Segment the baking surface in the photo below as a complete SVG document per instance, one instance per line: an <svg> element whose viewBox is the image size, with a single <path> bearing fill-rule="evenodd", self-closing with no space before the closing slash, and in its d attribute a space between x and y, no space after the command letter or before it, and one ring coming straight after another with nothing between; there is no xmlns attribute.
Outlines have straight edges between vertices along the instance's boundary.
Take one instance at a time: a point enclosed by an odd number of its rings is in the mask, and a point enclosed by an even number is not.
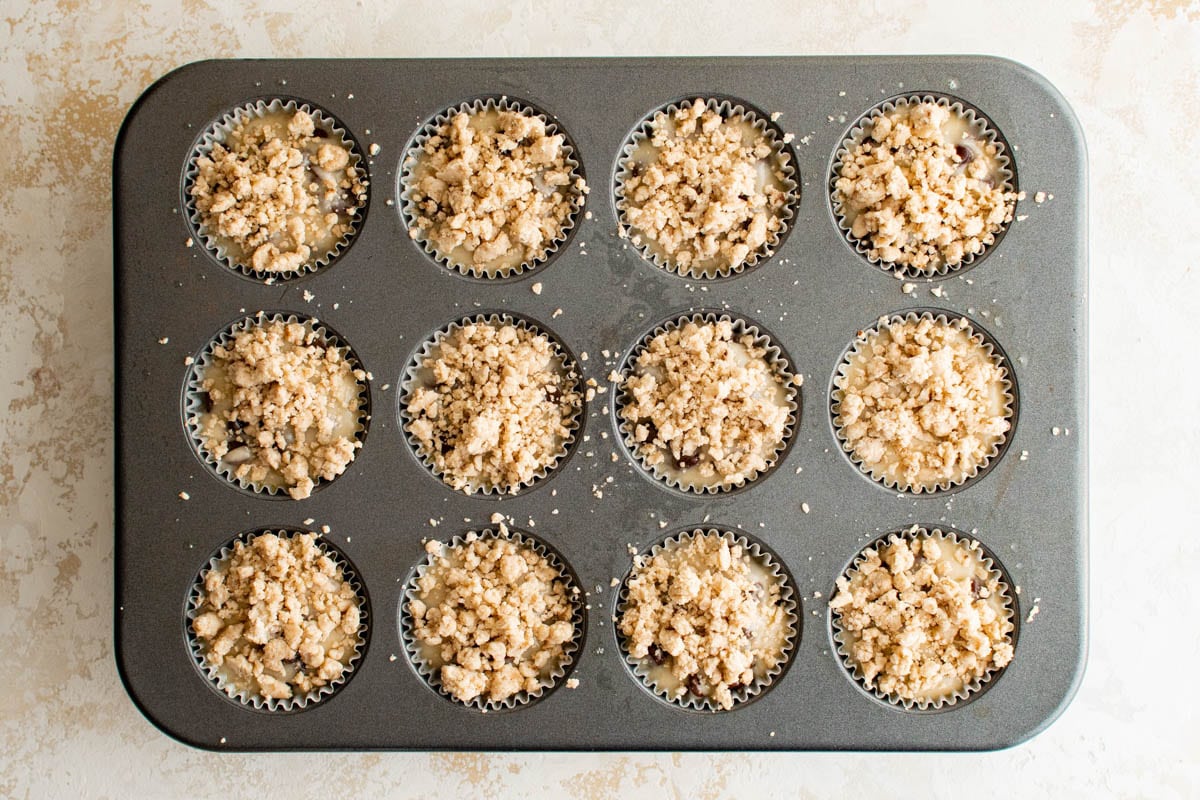
<svg viewBox="0 0 1200 800"><path fill-rule="evenodd" d="M153 3L85 9L78 3L41 4L10 20L0 76L5 104L0 111L14 143L0 206L0 300L6 313L0 495L0 620L6 643L0 663L22 678L4 693L1 792L15 796L60 794L66 787L92 797L274 789L305 797L316 777L335 774L341 785L365 795L400 789L426 795L555 792L565 796L717 796L791 786L801 795L875 794L902 786L937 797L1001 787L1016 793L1194 795L1200 772L1192 695L1164 698L1145 689L1165 661L1156 647L1171 641L1171 662L1195 663L1196 637L1175 633L1198 607L1188 579L1198 554L1193 528L1198 504L1167 454L1191 452L1197 444L1194 374L1162 355L1165 344L1182 336L1200 297L1191 257L1174 231L1189 229L1200 210L1192 191L1200 172L1190 151L1187 116L1163 112L1197 96L1200 14L1183 2L1031 4L1003 12L968 3L849 4L780 21L784 3L697 12L691 5L665 8L654 20L613 4L577 7L575 17L551 17L531 9L462 15L459 8L369 10L349 3L347 20L321 21L228 3ZM167 69L202 56L294 56L581 55L779 52L879 52L879 30L892 32L886 49L895 52L996 52L1026 62L1054 82L1074 106L1088 135L1092 169L1092 603L1091 662L1080 695L1062 719L1036 740L1015 750L983 756L805 755L437 755L211 756L171 743L141 719L119 685L112 656L111 253L108 195L110 147L121 118L142 88ZM410 34L413 19L423 20L420 42ZM124 766L136 759L150 768L132 772Z"/></svg>

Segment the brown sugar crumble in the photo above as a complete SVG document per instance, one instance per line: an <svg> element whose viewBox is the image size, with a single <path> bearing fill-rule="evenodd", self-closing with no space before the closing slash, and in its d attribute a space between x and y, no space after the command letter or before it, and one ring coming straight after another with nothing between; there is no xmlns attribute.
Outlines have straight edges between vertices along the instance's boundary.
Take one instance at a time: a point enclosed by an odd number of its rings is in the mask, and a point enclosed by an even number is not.
<svg viewBox="0 0 1200 800"><path fill-rule="evenodd" d="M766 135L742 114L721 115L700 98L671 112L658 112L651 123L649 140L637 146L627 162L620 208L636 245L646 244L652 252L674 266L683 275L701 277L736 271L755 254L763 254L777 239L784 226L782 214L788 200L787 179L780 156Z"/></svg>
<svg viewBox="0 0 1200 800"><path fill-rule="evenodd" d="M835 379L835 391L841 395L836 424L851 452L874 479L892 481L904 489L918 487L926 491L968 479L985 464L1010 429L1006 370L997 364L983 344L975 338L965 318L950 322L927 317L891 320L862 335L845 368Z"/></svg>
<svg viewBox="0 0 1200 800"><path fill-rule="evenodd" d="M440 337L432 353L420 364L406 408L411 418L405 426L417 443L419 452L450 487L463 491L492 490L514 493L558 461L573 434L574 420L583 409L578 376L568 368L547 336L509 323L473 322Z"/></svg>
<svg viewBox="0 0 1200 800"><path fill-rule="evenodd" d="M964 117L937 103L923 102L899 107L876 117L863 139L843 158L834 191L835 203L840 204L853 238L869 243L868 255L872 259L929 273L945 265L952 267L981 252L994 241L996 233L1012 219L1017 197L1002 177L999 150L996 144L978 136Z"/></svg>
<svg viewBox="0 0 1200 800"><path fill-rule="evenodd" d="M312 534L305 533L282 537L273 533L263 533L246 542L236 541L228 558L203 574L199 602L191 627L202 646L205 663L215 670L222 688L231 695L242 692L266 698L284 700L310 693L340 679L346 673L361 640L361 614L359 598L336 562L321 550Z"/></svg>
<svg viewBox="0 0 1200 800"><path fill-rule="evenodd" d="M487 108L471 112L460 111L436 129L410 164L406 162L414 221L409 231L410 238L429 242L441 257L480 275L504 275L544 259L565 233L588 190L586 181L573 170L563 134L548 132L545 120L525 110Z"/></svg>
<svg viewBox="0 0 1200 800"><path fill-rule="evenodd" d="M460 544L450 546L431 540L425 545L431 562L417 580L417 594L407 602L422 660L438 674L442 688L459 701L467 704L480 697L492 702L502 702L522 692L534 695L550 685L571 656L567 645L575 638L574 608L569 596L566 580L547 558L530 546L507 539L508 530L501 522L498 535L468 534Z"/></svg>
<svg viewBox="0 0 1200 800"><path fill-rule="evenodd" d="M784 438L789 416L789 380L777 373L751 335L735 336L731 320L723 319L711 322L688 321L680 327L655 335L635 361L632 373L623 382L625 397L619 416L627 423L638 454L651 469L672 470L681 483L707 486L740 484L768 468Z"/></svg>
<svg viewBox="0 0 1200 800"><path fill-rule="evenodd" d="M782 662L793 625L783 598L781 582L739 545L714 532L699 532L692 538L669 544L652 557L636 556L618 626L630 657L640 660L653 686L677 700L689 693L727 710L735 704L734 692L753 688Z"/></svg>
<svg viewBox="0 0 1200 800"><path fill-rule="evenodd" d="M867 686L895 698L922 703L948 700L1010 662L1013 656L1011 611L1005 607L1007 588L981 559L977 543L961 543L936 530L926 535L892 535L886 544L866 549L859 564L837 580L838 589L829 604L843 633L845 648Z"/></svg>
<svg viewBox="0 0 1200 800"><path fill-rule="evenodd" d="M308 325L269 319L234 333L230 342L213 346L211 359L199 376L205 411L199 416L198 431L202 450L235 478L257 487L285 488L293 499L308 498L319 479L331 480L343 473L362 444L357 435L361 427L362 391L367 374L349 361L342 349L327 341Z"/></svg>
<svg viewBox="0 0 1200 800"><path fill-rule="evenodd" d="M205 233L212 236L220 249L235 262L259 272L276 273L298 270L328 256L353 229L355 215L366 201L367 181L348 145L336 139L306 111L274 111L242 120L223 142L214 143L210 152L197 158L198 172L190 189Z"/></svg>

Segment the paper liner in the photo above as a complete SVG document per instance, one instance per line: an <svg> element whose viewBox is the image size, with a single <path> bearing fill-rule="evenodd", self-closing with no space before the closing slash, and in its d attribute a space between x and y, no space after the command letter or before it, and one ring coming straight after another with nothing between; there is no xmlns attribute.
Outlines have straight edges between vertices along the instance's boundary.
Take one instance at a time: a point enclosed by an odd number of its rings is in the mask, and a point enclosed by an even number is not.
<svg viewBox="0 0 1200 800"><path fill-rule="evenodd" d="M202 387L205 372L211 366L214 346L231 344L236 333L272 322L299 323L317 334L324 343L336 346L352 369L365 369L354 352L336 332L316 319L287 312L259 312L236 321L215 335L193 359L186 376L183 388L183 406L184 426L194 452L210 472L219 478L242 490L262 496L290 499L286 488L258 484L247 479L235 477L236 465L226 465L211 456L204 446L200 421L205 412L202 396L206 394ZM359 421L355 433L356 440L361 443L365 442L370 416L370 395L368 382L359 381ZM314 493L336 479L315 478Z"/></svg>
<svg viewBox="0 0 1200 800"><path fill-rule="evenodd" d="M923 269L883 261L870 256L871 245L868 240L855 238L835 184L841 173L842 161L864 138L868 129L877 118L900 108L931 101L947 109L964 120L976 135L997 148L996 160L1003 183L1001 189L1017 193L1016 172L1006 141L995 125L981 111L962 100L946 95L927 93L914 93L885 100L862 115L845 136L835 152L828 181L828 188L833 214L838 227L845 241L869 263L901 279L935 279L962 272L981 260L996 247L1012 222L1002 223L998 230L988 235L983 248L978 254L967 253L959 263L951 265L943 261L934 269Z"/></svg>
<svg viewBox="0 0 1200 800"><path fill-rule="evenodd" d="M995 339L985 330L964 315L937 309L916 309L908 312L886 315L853 340L838 363L830 388L830 418L841 449L862 474L890 490L918 495L957 491L969 485L987 473L1007 450L1016 430L1019 405L1019 398L1015 376L1009 359ZM967 324L963 329L1003 373L1004 415L1010 426L1008 431L995 443L986 457L969 473L956 480L946 479L932 486L902 483L882 472L874 471L859 458L846 438L840 421L840 404L843 392L838 383L844 381L851 362L859 355L862 347L884 323L903 322L916 322L922 319L932 319L937 323L954 325L959 319Z"/></svg>
<svg viewBox="0 0 1200 800"><path fill-rule="evenodd" d="M268 284L278 284L320 271L333 264L350 245L361 229L370 200L370 177L366 169L366 162L355 139L328 111L307 101L277 97L249 102L226 113L205 131L193 147L186 164L182 189L185 212L195 238L203 243L209 254L225 267L248 278ZM317 127L334 136L350 152L350 164L360 172L367 191L361 205L355 207L355 213L348 215L351 230L335 243L332 249L295 270L277 271L261 271L241 262L226 252L218 234L208 232L202 221L191 191L199 171L197 165L198 158L210 154L214 143L224 143L235 128L243 122L275 112L293 113L303 111L312 116Z"/></svg>
<svg viewBox="0 0 1200 800"><path fill-rule="evenodd" d="M542 687L536 692L522 690L501 701L494 701L481 694L467 703L462 703L441 686L440 669L426 662L420 651L421 647L415 636L410 603L419 597L417 582L433 564L433 555L427 555L418 563L405 586L400 613L400 634L403 647L415 671L434 691L454 704L487 713L512 710L529 706L555 691L573 670L581 652L586 633L585 595L579 581L567 562L554 548L530 533L505 526L504 530L489 527L454 536L444 547L446 551L466 544L466 536L473 532L481 539L492 538L507 539L520 547L530 549L547 560L562 580L573 611L571 621L574 631L573 639L563 644L563 658L542 681Z"/></svg>
<svg viewBox="0 0 1200 800"><path fill-rule="evenodd" d="M302 528L276 528L268 527L245 532L235 537L207 561L189 590L184 617L185 636L192 659L199 672L224 696L233 701L260 711L279 713L299 711L326 700L349 681L366 651L370 633L370 604L357 570L341 550L318 533ZM319 549L333 561L342 572L343 580L351 586L359 603L360 621L358 640L341 676L323 686L304 695L296 695L288 699L266 698L245 688L238 688L220 678L219 668L207 662L205 655L205 646L193 632L192 625L200 606L204 576L210 571L218 568L232 556L234 544L239 541L248 544L259 535L270 533L289 539L298 534L307 533L314 535Z"/></svg>
<svg viewBox="0 0 1200 800"><path fill-rule="evenodd" d="M564 198L574 199L574 208L564 222L558 236L550 242L538 258L492 272L478 265L458 263L438 251L429 236L423 235L416 238L423 251L442 267L467 277L487 281L502 280L528 274L548 264L572 236L586 201L586 192L579 191L575 185L577 180L585 177L573 140L555 118L526 101L504 95L482 97L462 102L439 113L420 128L406 149L400 165L397 189L401 216L405 231L411 231L417 224L418 214L411 187L412 167L420 157L429 138L459 113L475 114L487 111L512 111L540 119L545 124L548 135L563 135L562 152L565 164L572 178L563 189Z"/></svg>
<svg viewBox="0 0 1200 800"><path fill-rule="evenodd" d="M742 100L692 96L656 109L643 118L621 148L613 185L614 199L622 237L628 239L642 257L657 267L690 280L709 281L742 274L770 259L788 235L800 201L800 188L795 156L789 145L785 144L783 132L764 115ZM649 236L630 224L625 217L625 184L631 176L630 168L634 151L651 138L653 124L660 114L672 115L686 105L690 106L697 99L704 100L707 109L715 111L726 120L738 114L767 140L773 151L770 157L784 174L783 183L788 197L777 215L782 227L770 235L766 243L748 256L746 260L737 266L723 265L708 273L696 273L659 254L648 242ZM633 244L634 236L641 237L642 244Z"/></svg>
<svg viewBox="0 0 1200 800"><path fill-rule="evenodd" d="M975 537L944 526L912 525L906 528L889 532L878 537L860 551L840 575L848 579L862 565L868 551L887 545L894 536L910 541L920 538L940 538L972 551L980 562L996 580L998 591L1004 599L1003 607L1007 612L1008 623L1006 631L1015 649L1019 631L1018 605L1012 582L999 560ZM848 651L849 637L840 624L841 612L827 607L832 640L841 664L858 687L868 694L897 708L912 712L929 712L949 709L974 699L993 684L995 680L1007 667L993 667L977 679L963 685L951 695L932 699L905 699L867 686L857 662ZM830 595L830 600L836 593L836 587Z"/></svg>
<svg viewBox="0 0 1200 800"><path fill-rule="evenodd" d="M410 430L413 419L407 408L414 391L421 386L419 373L425 360L434 355L443 340L469 324L485 324L496 326L508 324L536 335L541 335L547 338L567 380L574 380L580 396L579 406L565 421L570 435L562 441L552 460L530 479L514 487L494 485L480 485L458 490L468 495L498 497L513 496L521 494L539 484L561 466L578 439L578 434L583 424L586 402L583 398L582 381L576 361L557 336L536 321L518 314L506 312L483 312L457 320L440 329L426 339L409 360L401 379L397 413L406 441L417 460L435 477L452 488L452 483L443 472L436 467L432 458L422 452L417 440Z"/></svg>
<svg viewBox="0 0 1200 800"><path fill-rule="evenodd" d="M800 599L789 575L773 552L741 531L710 526L684 529L668 536L637 556L633 566L622 582L615 599L614 630L626 665L634 677L641 682L650 693L671 705L688 710L718 713L737 710L769 689L789 667L801 635ZM668 688L656 686L651 671L656 665L648 658L638 659L630 655L626 637L620 631L619 621L628 607L629 580L638 573L638 565L666 550L683 545L703 536L718 536L733 545L741 545L744 553L760 563L780 585L780 598L790 622L790 629L781 652L781 657L775 666L756 678L754 683L732 692L735 704L729 709L724 709L711 698L698 696L687 690L675 698Z"/></svg>
<svg viewBox="0 0 1200 800"><path fill-rule="evenodd" d="M748 486L774 471L791 443L801 415L801 388L792 382L793 374L788 356L774 341L755 324L721 311L714 310L683 314L660 324L643 336L622 361L619 372L620 382L614 393L613 415L623 444L630 457L645 474L675 490L688 493L706 495L733 492ZM767 465L766 469L752 474L735 483L706 485L699 483L685 483L682 476L671 474L675 469L668 465L651 466L647 464L634 437L637 423L623 418L620 412L632 399L624 387L629 377L636 373L637 360L655 337L683 327L689 322L702 323L713 323L728 319L733 325L734 342L747 334L753 337L755 346L764 350L764 358L780 378L788 399L787 406L789 413L781 439L765 458Z"/></svg>

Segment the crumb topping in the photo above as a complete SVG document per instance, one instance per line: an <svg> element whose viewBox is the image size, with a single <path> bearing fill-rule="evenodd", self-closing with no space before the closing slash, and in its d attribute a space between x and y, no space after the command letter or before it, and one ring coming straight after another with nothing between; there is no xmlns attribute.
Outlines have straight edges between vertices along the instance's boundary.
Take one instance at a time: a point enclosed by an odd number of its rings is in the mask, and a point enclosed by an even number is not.
<svg viewBox="0 0 1200 800"><path fill-rule="evenodd" d="M963 318L950 323L925 317L915 320L892 320L865 334L852 354L847 369L835 379L835 388L842 393L836 422L853 454L876 479L888 478L903 486L930 489L969 478L985 463L1010 428L1005 369L995 363Z"/></svg>
<svg viewBox="0 0 1200 800"><path fill-rule="evenodd" d="M901 107L877 117L864 138L844 157L835 185L835 200L842 202L854 238L870 242L869 256L874 259L930 273L944 264L954 266L993 243L996 233L1012 219L1017 195L1007 190L1000 174L997 146L977 136L961 116L936 103L926 102Z"/></svg>
<svg viewBox="0 0 1200 800"><path fill-rule="evenodd" d="M741 548L714 532L704 532L682 542L667 545L652 557L636 556L625 605L618 624L631 657L644 660L655 685L677 699L689 693L729 710L733 705L735 692L752 686L783 661L785 644L792 627L782 596L780 582Z"/></svg>
<svg viewBox="0 0 1200 800"><path fill-rule="evenodd" d="M417 580L418 593L408 604L423 659L438 671L443 689L465 704L481 696L492 702L501 702L521 692L537 693L553 682L553 674L568 660L567 644L575 638L574 609L568 595L566 579L547 558L528 545L509 541L507 527L501 522L498 535L467 534L463 543L451 547L432 540L426 544L431 564Z"/></svg>
<svg viewBox="0 0 1200 800"><path fill-rule="evenodd" d="M317 544L314 535L306 533L283 537L265 532L246 542L236 541L228 558L203 574L200 601L191 629L203 646L205 661L216 669L225 690L232 694L240 690L274 699L291 699L295 693L304 695L339 679L346 671L360 641L361 619L360 601L338 565Z"/></svg>
<svg viewBox="0 0 1200 800"><path fill-rule="evenodd" d="M675 469L685 481L706 485L732 485L748 480L767 468L783 440L789 414L787 381L774 370L749 333L735 339L731 320L723 319L713 322L688 321L680 327L655 335L637 358L633 370L622 385L626 396L619 415L630 424L638 455L652 468Z"/></svg>
<svg viewBox="0 0 1200 800"><path fill-rule="evenodd" d="M562 134L550 134L544 121L530 111L487 109L475 112L458 112L430 136L420 153L412 160L410 184L416 224L408 231L412 239L429 240L440 255L456 265L470 266L486 274L505 274L518 267L544 259L556 241L560 239L588 191L586 183L569 165Z"/></svg>
<svg viewBox="0 0 1200 800"><path fill-rule="evenodd" d="M645 240L685 275L723 274L739 267L754 253L764 253L783 227L781 213L787 201L786 178L781 161L767 137L740 113L725 117L707 106L705 100L698 99L670 113L659 111L650 125L651 138L636 150L631 158L620 208L633 231L635 245Z"/></svg>
<svg viewBox="0 0 1200 800"><path fill-rule="evenodd" d="M332 480L344 471L362 445L358 438L362 401L360 394L367 373L353 366L341 349L327 342L310 327L300 323L272 320L259 322L234 334L230 343L213 347L211 360L199 379L206 409L198 421L202 449L236 477L257 486L285 488L293 499L308 498L319 479Z"/></svg>
<svg viewBox="0 0 1200 800"><path fill-rule="evenodd" d="M331 253L341 239L352 231L354 214L365 204L367 182L348 146L331 138L330 132L319 126L310 113L273 112L243 120L229 134L226 141L214 143L210 153L197 158L198 173L190 190L205 230L214 236L223 250L236 261L259 272L276 273L297 270Z"/></svg>
<svg viewBox="0 0 1200 800"><path fill-rule="evenodd" d="M582 408L578 377L567 369L547 336L507 323L473 322L444 335L421 365L407 408L411 418L406 427L416 440L420 454L431 461L436 472L453 488L467 492L494 487L512 494L556 462L572 434L572 422Z"/></svg>
<svg viewBox="0 0 1200 800"><path fill-rule="evenodd" d="M1007 589L980 559L977 541L966 546L936 531L931 535L908 536L892 535L886 545L865 550L862 563L837 580L838 589L829 604L846 635L847 650L860 671L867 687L904 700L927 701L945 699L1009 663L1013 657L1011 613L1003 606Z"/></svg>

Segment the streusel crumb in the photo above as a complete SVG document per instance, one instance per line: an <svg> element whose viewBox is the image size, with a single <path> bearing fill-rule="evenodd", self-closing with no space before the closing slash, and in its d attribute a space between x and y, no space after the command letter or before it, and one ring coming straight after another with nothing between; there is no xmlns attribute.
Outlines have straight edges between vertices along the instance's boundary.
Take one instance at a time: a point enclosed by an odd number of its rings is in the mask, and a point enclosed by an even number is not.
<svg viewBox="0 0 1200 800"><path fill-rule="evenodd" d="M936 530L930 534L892 536L886 545L866 549L861 563L836 581L838 590L829 604L846 636L846 648L867 686L899 699L925 702L948 698L1010 662L1013 656L1011 612L1004 606L1007 590L981 560L977 543L960 543Z"/></svg>
<svg viewBox="0 0 1200 800"><path fill-rule="evenodd" d="M347 145L334 139L305 111L273 112L243 120L230 133L225 142L214 143L211 152L197 158L198 173L190 189L204 229L234 261L260 272L275 273L297 270L331 253L342 238L352 231L354 216L365 202L367 183Z"/></svg>
<svg viewBox="0 0 1200 800"><path fill-rule="evenodd" d="M781 213L787 203L786 178L779 157L768 138L739 113L724 117L698 98L671 113L659 112L651 123L651 137L632 154L620 209L631 228L635 244L647 243L684 275L702 276L722 273L740 267L752 254L764 252L783 228Z"/></svg>
<svg viewBox="0 0 1200 800"><path fill-rule="evenodd" d="M676 699L690 693L728 710L734 703L734 692L752 686L781 663L792 624L782 598L782 584L738 545L714 532L697 533L693 538L669 544L652 557L637 556L627 589L627 600L617 623L631 657L643 660L655 686Z"/></svg>
<svg viewBox="0 0 1200 800"><path fill-rule="evenodd" d="M976 136L963 118L946 107L930 102L902 106L875 119L864 138L843 158L835 186L835 200L841 203L853 237L870 243L870 258L930 273L944 264L954 266L993 243L996 233L1012 219L1017 196L1006 188L1001 177L996 144Z"/></svg>
<svg viewBox="0 0 1200 800"><path fill-rule="evenodd" d="M835 387L841 394L839 413L835 420L852 452L874 478L892 480L904 488L921 487L927 490L968 478L984 464L1010 428L1005 371L993 359L962 318L951 323L924 316L916 320L892 320L866 333L851 356L845 374L835 378Z"/></svg>
<svg viewBox="0 0 1200 800"><path fill-rule="evenodd" d="M460 702L468 703L481 696L492 702L501 702L521 692L536 693L553 682L553 675L568 659L567 644L575 638L574 608L568 596L566 580L547 558L528 545L509 541L507 528L501 522L498 535L468 534L464 542L451 547L432 540L425 546L432 562L417 580L418 594L408 602L422 659L438 672L442 687Z"/></svg>
<svg viewBox="0 0 1200 800"><path fill-rule="evenodd" d="M483 488L514 492L556 461L572 433L571 424L582 407L578 376L568 370L547 336L507 323L473 322L444 335L422 364L406 408L411 418L406 427L416 440L420 454L431 461L435 470L452 488L469 492Z"/></svg>
<svg viewBox="0 0 1200 800"><path fill-rule="evenodd" d="M655 335L636 360L633 371L622 384L627 398L619 413L632 430L637 452L649 467L677 470L682 482L703 485L736 485L765 470L782 442L789 415L789 379L778 374L749 334L735 337L730 319L712 322L687 321L683 326Z"/></svg>
<svg viewBox="0 0 1200 800"><path fill-rule="evenodd" d="M271 319L235 332L230 343L216 346L200 380L206 410L198 419L202 449L237 478L256 486L286 488L292 499L308 498L319 479L332 480L344 471L362 445L358 438L362 401L360 394L367 373L353 366L342 351L305 324Z"/></svg>
<svg viewBox="0 0 1200 800"><path fill-rule="evenodd" d="M429 240L440 255L455 264L470 267L485 274L506 274L519 266L543 260L556 240L560 239L587 192L586 182L570 167L562 133L549 133L543 119L527 111L487 109L469 113L460 111L435 131L411 165L411 176L407 178L415 211L415 226L408 232L413 239Z"/></svg>
<svg viewBox="0 0 1200 800"><path fill-rule="evenodd" d="M235 542L230 557L203 573L199 604L191 628L202 645L206 662L215 668L224 690L231 694L243 691L274 699L290 699L296 693L304 695L339 679L345 673L360 641L361 617L360 600L336 563L321 550L312 534L303 533L285 537L263 532L247 542Z"/></svg>

